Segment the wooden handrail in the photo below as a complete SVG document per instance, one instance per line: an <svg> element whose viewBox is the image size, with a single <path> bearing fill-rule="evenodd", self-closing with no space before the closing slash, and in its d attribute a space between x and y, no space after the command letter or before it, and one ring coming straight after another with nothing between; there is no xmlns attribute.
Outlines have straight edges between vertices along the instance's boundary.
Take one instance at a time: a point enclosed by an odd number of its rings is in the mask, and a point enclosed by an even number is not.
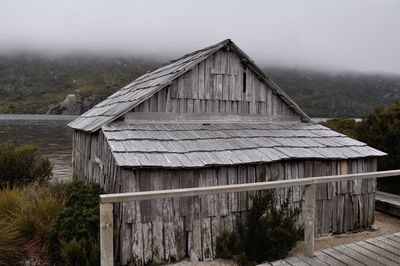
<svg viewBox="0 0 400 266"><path fill-rule="evenodd" d="M365 179L370 179L395 176L400 176L400 170L383 171L354 174L336 175L330 176L312 177L297 179L261 182L215 186L152 191L126 193L108 194L100 195L100 240L101 266L109 266L113 265L113 218L112 214L113 208L113 203L131 201L151 200L158 199L197 196L224 193L228 193L263 190L299 186L305 186L305 191L304 198L305 202L303 211L305 220L304 228L305 248L305 256L313 256L314 252L314 233L315 211L315 185L325 183Z"/></svg>

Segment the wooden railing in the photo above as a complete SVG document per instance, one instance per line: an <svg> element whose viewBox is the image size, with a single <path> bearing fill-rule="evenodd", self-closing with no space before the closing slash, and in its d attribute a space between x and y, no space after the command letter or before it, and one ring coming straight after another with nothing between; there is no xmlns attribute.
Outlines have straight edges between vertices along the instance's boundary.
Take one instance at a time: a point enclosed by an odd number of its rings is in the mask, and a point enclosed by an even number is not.
<svg viewBox="0 0 400 266"><path fill-rule="evenodd" d="M111 266L114 262L113 239L113 203L130 201L153 200L158 199L187 197L216 194L263 190L288 187L305 186L304 203L303 214L304 212L304 229L305 255L311 257L314 253L314 231L315 209L315 185L325 183L347 181L352 180L369 179L396 176L400 176L400 170L392 170L388 171L372 172L366 173L338 175L331 176L313 177L290 180L271 181L263 182L238 184L204 187L200 187L180 189L124 193L100 195L100 240L101 266Z"/></svg>

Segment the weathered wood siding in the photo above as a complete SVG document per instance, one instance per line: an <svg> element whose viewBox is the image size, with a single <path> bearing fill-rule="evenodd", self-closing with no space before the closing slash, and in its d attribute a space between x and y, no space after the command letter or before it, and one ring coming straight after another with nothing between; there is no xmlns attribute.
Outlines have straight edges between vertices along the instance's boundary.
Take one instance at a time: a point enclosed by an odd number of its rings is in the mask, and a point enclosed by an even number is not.
<svg viewBox="0 0 400 266"><path fill-rule="evenodd" d="M161 90L150 98L132 110L135 112L163 112L186 113L213 113L254 114L283 117L300 117L294 111L275 94L258 78L254 72L243 64L235 53L228 51L218 51L186 73L173 81L171 85ZM243 87L243 73L246 73L246 88L245 93Z"/></svg>
<svg viewBox="0 0 400 266"><path fill-rule="evenodd" d="M118 187L117 180L119 177L119 171L109 147L104 139L104 135L99 132L89 134L84 132L75 130L73 136L73 147L72 151L73 165L73 175L80 180L97 183L103 187L107 193L118 192Z"/></svg>
<svg viewBox="0 0 400 266"><path fill-rule="evenodd" d="M181 259L187 255L193 260L209 260L215 256L216 237L224 230L234 230L236 223L244 220L248 208L252 205L251 198L252 192L235 193L188 198L159 200L137 203L125 203L119 218L121 222L121 229L119 242L122 249L120 259L122 264L133 262L137 264L142 264L150 261L165 262ZM266 176L268 180L277 180L346 173L376 171L376 159L348 161L293 161L279 162L262 165L254 165L187 170L122 170L122 176L124 192L153 190L242 183L260 181ZM316 193L316 235L345 232L358 228L367 227L373 223L374 215L374 204L375 182L368 180L318 185ZM293 188L291 196L291 202L292 206L300 207L302 202L303 188ZM277 189L276 198L278 202L282 203L288 195L288 189ZM302 223L301 215L298 222Z"/></svg>

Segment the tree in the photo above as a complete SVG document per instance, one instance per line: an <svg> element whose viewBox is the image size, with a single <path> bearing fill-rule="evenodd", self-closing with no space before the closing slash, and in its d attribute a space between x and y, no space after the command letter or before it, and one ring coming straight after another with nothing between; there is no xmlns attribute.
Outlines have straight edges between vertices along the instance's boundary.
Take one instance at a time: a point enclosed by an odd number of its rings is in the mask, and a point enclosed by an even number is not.
<svg viewBox="0 0 400 266"><path fill-rule="evenodd" d="M387 107L377 107L374 112L360 122L348 118L328 120L322 124L334 130L359 140L366 143L372 147L378 149L387 153L389 155L379 158L378 170L400 169L400 101L396 101L391 105ZM379 179L378 185L379 189L389 192L399 194L400 192L400 182L397 177Z"/></svg>
<svg viewBox="0 0 400 266"><path fill-rule="evenodd" d="M380 170L398 169L400 166L400 101L397 101L389 107L377 107L374 112L361 122L357 130L358 137L361 141L365 142L370 146L388 153L388 155L380 160L379 167Z"/></svg>

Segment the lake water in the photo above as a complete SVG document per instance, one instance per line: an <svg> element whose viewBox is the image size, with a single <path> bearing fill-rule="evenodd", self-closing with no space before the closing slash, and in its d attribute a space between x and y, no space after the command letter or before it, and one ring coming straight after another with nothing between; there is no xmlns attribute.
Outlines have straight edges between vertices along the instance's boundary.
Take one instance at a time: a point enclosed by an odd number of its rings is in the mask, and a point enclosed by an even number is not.
<svg viewBox="0 0 400 266"><path fill-rule="evenodd" d="M53 165L53 172L56 179L63 180L69 179L72 175L72 165L71 161L72 143L72 130L66 125L77 116L71 116L59 115L55 116L49 115L12 115L0 114L0 142L5 142L9 140L15 140L18 145L30 143L34 143L38 145L41 154L48 156Z"/></svg>

